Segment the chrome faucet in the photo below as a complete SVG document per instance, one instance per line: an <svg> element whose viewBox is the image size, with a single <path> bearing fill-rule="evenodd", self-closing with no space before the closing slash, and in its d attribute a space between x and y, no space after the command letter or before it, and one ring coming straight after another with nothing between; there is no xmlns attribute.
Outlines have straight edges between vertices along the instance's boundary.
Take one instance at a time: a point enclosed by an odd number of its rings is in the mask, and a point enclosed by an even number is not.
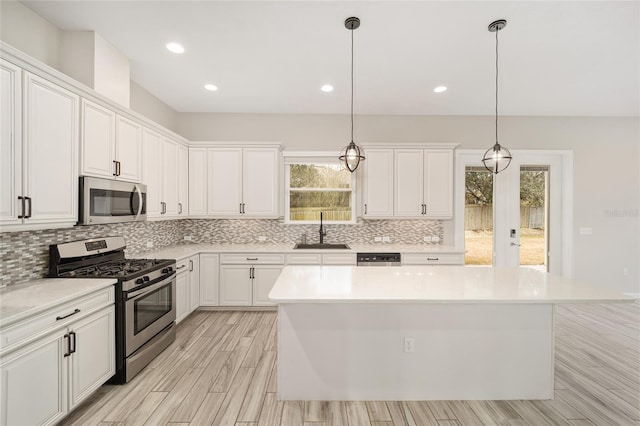
<svg viewBox="0 0 640 426"><path fill-rule="evenodd" d="M326 231L323 227L323 212L320 212L320 221L319 236L319 240L320 244L323 244L324 242L324 236L326 236Z"/></svg>

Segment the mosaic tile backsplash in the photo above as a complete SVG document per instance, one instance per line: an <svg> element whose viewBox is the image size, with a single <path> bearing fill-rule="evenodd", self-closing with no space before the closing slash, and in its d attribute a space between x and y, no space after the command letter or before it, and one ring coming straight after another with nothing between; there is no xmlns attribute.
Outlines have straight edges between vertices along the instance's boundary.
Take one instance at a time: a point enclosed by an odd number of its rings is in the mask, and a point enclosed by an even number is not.
<svg viewBox="0 0 640 426"><path fill-rule="evenodd" d="M184 219L175 221L145 222L138 222L103 225L79 226L71 228L5 233L0 233L0 286L9 285L45 277L48 272L48 257L49 245L83 239L119 235L123 235L127 243L126 256L131 257L149 250L146 243L151 242L154 250L167 246L184 243L184 236L188 235L192 237L191 243L231 243L242 244L259 243L261 235L266 238L265 243L295 243L300 241L301 234L306 233L308 243L318 242L318 225L294 225L286 224L281 220ZM373 243L374 236L389 236L392 243L421 244L441 244L439 243L424 243L423 236L438 236L441 243L444 239L442 222L435 220L360 220L354 225L326 225L325 243L345 242L355 244Z"/></svg>

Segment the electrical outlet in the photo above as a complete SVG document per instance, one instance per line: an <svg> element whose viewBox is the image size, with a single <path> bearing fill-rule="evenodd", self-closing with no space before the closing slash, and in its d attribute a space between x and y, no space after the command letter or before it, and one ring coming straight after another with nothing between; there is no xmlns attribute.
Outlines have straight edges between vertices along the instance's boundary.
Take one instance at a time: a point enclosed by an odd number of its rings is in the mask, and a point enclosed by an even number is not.
<svg viewBox="0 0 640 426"><path fill-rule="evenodd" d="M374 242L382 242L383 237L374 237Z"/></svg>
<svg viewBox="0 0 640 426"><path fill-rule="evenodd" d="M432 242L439 242L440 240L441 239L437 236L432 236L431 239Z"/></svg>
<svg viewBox="0 0 640 426"><path fill-rule="evenodd" d="M147 249L148 248L150 248L154 247L154 243L152 241L148 241L146 244Z"/></svg>
<svg viewBox="0 0 640 426"><path fill-rule="evenodd" d="M258 241L263 242L265 242L267 240L266 236L258 236Z"/></svg>
<svg viewBox="0 0 640 426"><path fill-rule="evenodd" d="M389 242L391 241L390 237L386 236L384 236L383 238L382 236L382 241L385 242Z"/></svg>
<svg viewBox="0 0 640 426"><path fill-rule="evenodd" d="M188 235L184 236L184 241L192 241L192 237L193 236Z"/></svg>
<svg viewBox="0 0 640 426"><path fill-rule="evenodd" d="M425 236L423 239L424 242L430 242L432 241L432 237L430 236Z"/></svg>
<svg viewBox="0 0 640 426"><path fill-rule="evenodd" d="M590 227L580 227L579 230L579 234L584 235L592 235L592 228Z"/></svg>
<svg viewBox="0 0 640 426"><path fill-rule="evenodd" d="M407 353L413 353L415 349L415 338L408 337L404 337L404 352Z"/></svg>

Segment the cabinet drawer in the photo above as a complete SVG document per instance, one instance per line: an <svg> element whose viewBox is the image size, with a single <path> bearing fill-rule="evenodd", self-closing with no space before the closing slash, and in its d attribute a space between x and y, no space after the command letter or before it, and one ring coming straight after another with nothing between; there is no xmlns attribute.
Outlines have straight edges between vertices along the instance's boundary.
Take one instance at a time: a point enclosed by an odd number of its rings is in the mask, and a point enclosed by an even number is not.
<svg viewBox="0 0 640 426"><path fill-rule="evenodd" d="M464 254L460 253L431 254L419 253L410 253L406 254L402 253L402 264L407 265L464 265Z"/></svg>
<svg viewBox="0 0 640 426"><path fill-rule="evenodd" d="M65 326L69 323L77 320L108 305L114 304L114 286L109 287L50 309L36 316L9 326L0 330L0 344L3 353L7 352L13 349L17 346L28 342L44 334L52 331L59 327ZM76 312L74 311L78 310L78 312L65 318L60 318Z"/></svg>
<svg viewBox="0 0 640 426"><path fill-rule="evenodd" d="M318 253L297 253L293 254L287 254L286 259L287 264L291 264L292 265L296 264L303 265L317 265L321 264L322 260L322 255Z"/></svg>
<svg viewBox="0 0 640 426"><path fill-rule="evenodd" d="M184 259L178 260L176 263L176 273L178 274L186 272L188 272L190 267L189 261L189 257Z"/></svg>
<svg viewBox="0 0 640 426"><path fill-rule="evenodd" d="M323 265L356 265L356 254L322 254L322 261Z"/></svg>
<svg viewBox="0 0 640 426"><path fill-rule="evenodd" d="M284 264L284 254L266 254L221 254L221 264L248 264L252 265L259 264Z"/></svg>

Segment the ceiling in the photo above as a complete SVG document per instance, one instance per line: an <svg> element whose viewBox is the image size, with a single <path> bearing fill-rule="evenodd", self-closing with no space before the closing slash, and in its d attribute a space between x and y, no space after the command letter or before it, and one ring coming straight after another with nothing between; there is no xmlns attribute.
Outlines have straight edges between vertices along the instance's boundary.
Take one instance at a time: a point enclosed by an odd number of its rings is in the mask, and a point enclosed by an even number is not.
<svg viewBox="0 0 640 426"><path fill-rule="evenodd" d="M499 33L500 115L589 116L638 116L640 95L640 3L636 1L555 1L501 1L493 2L471 1L143 1L46 1L22 1L25 5L63 30L94 30L130 59L132 79L179 112L283 113L349 113L350 103L350 31L344 28L345 17L358 16L363 24L354 32L355 56L355 114L493 115L495 106L495 34L487 31L488 24L498 18L508 19L508 26ZM172 40L181 43L187 51L181 55L170 53L164 45ZM220 89L214 93L202 89L205 83L213 83ZM324 83L336 87L332 94L319 91ZM448 85L449 90L441 94L432 92L437 85Z"/></svg>

